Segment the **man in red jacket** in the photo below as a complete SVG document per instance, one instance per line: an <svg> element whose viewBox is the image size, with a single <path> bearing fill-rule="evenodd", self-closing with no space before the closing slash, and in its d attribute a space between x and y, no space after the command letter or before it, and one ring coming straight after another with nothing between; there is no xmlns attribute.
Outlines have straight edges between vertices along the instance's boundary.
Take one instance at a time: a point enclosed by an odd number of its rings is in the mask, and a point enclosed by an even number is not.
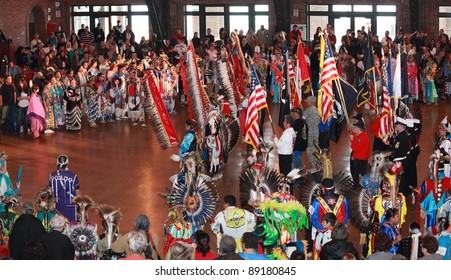
<svg viewBox="0 0 451 280"><path fill-rule="evenodd" d="M367 170L368 160L370 153L370 143L363 119L363 116L359 113L352 118L351 150L352 148L350 163L350 169L353 180L355 183L359 183L359 177L365 175Z"/></svg>

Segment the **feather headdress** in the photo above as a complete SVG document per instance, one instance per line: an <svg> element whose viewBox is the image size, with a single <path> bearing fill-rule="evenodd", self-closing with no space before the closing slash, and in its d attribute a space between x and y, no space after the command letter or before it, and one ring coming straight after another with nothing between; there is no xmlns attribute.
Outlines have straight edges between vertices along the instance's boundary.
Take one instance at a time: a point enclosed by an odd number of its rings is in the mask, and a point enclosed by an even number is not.
<svg viewBox="0 0 451 280"><path fill-rule="evenodd" d="M195 119L199 125L201 133L203 138L207 122L207 114L210 110L210 102L207 94L199 78L199 73L198 69L194 50L191 44L188 48L186 53L180 61L181 67L181 76L183 81L183 85L186 90L188 96L188 100L190 104L190 112L192 115L191 117Z"/></svg>
<svg viewBox="0 0 451 280"><path fill-rule="evenodd" d="M194 226L204 226L213 216L219 203L219 196L213 184L204 180L202 176L195 176L193 183L188 186L187 181L184 183L174 183L170 196L174 199L172 201L173 205L171 209L176 212L177 209L182 206L186 212L186 221L190 222Z"/></svg>
<svg viewBox="0 0 451 280"><path fill-rule="evenodd" d="M79 213L80 213L80 224L84 226L86 224L87 218L87 211L94 203L92 199L88 196L77 196L72 200L72 204L76 205Z"/></svg>
<svg viewBox="0 0 451 280"><path fill-rule="evenodd" d="M271 198L271 195L279 190L282 185L282 181L280 175L277 171L273 169L264 171L261 175L258 170L248 168L241 173L240 178L240 194L241 206L245 209L251 211L257 210L261 205L265 201Z"/></svg>
<svg viewBox="0 0 451 280"><path fill-rule="evenodd" d="M36 205L39 211L47 212L50 211L55 211L55 198L53 194L52 190L50 186L46 186L37 194L36 199Z"/></svg>
<svg viewBox="0 0 451 280"><path fill-rule="evenodd" d="M98 238L97 234L95 234L96 230L96 225L90 224L86 226L82 226L81 224L71 224L68 229L68 235L71 241L74 246L75 251L75 255L77 259L94 259L96 252L96 246Z"/></svg>
<svg viewBox="0 0 451 280"><path fill-rule="evenodd" d="M225 98L229 104L232 116L237 117L238 111L236 100L236 95L235 91L233 87L232 81L229 75L228 67L227 62L227 54L225 50L221 50L221 58L214 62L214 66L218 75L218 81L225 93Z"/></svg>
<svg viewBox="0 0 451 280"><path fill-rule="evenodd" d="M102 219L106 222L107 226L106 232L107 242L107 249L110 249L113 240L113 236L119 224L119 222L122 217L122 213L119 208L109 205L105 204L101 204L96 207L96 208L101 219Z"/></svg>

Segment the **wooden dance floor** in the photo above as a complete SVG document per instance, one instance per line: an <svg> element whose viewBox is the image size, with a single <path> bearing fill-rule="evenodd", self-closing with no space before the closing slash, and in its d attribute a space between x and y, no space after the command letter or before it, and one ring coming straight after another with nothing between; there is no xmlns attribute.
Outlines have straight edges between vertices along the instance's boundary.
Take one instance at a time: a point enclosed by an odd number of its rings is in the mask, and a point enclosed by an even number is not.
<svg viewBox="0 0 451 280"><path fill-rule="evenodd" d="M98 129L91 129L85 122L81 132L69 132L62 130L52 134L42 134L40 139L34 140L31 134L17 136L3 135L0 145L0 150L8 155L8 171L14 182L19 168L23 164L22 184L21 185L22 201L35 201L36 193L48 184L49 174L56 169L56 160L59 154L66 154L69 158L69 169L78 174L82 193L91 197L97 203L104 203L119 207L123 214L119 230L123 234L133 229L134 218L140 214L147 214L151 220L151 230L160 235L160 251L164 247L163 228L169 209L165 198L160 195L170 184L168 178L179 172L179 164L171 161L169 156L178 152L176 147L163 151L158 144L155 134L148 121L149 128L131 127L129 119L110 124L100 124ZM441 104L437 107L413 104L422 108L423 116L423 130L420 141L421 152L418 161L418 183L419 187L428 174L429 155L433 152L434 135L440 122L445 115L450 115L450 101L440 100ZM246 145L239 143L229 157L229 163L223 170L224 177L215 183L221 198L229 194L239 197L239 176L245 159ZM334 172L349 170L350 141L345 131L338 145L331 142L331 147ZM186 107L177 106L178 115L172 115L174 124L181 140L184 134L184 122L188 115ZM416 219L416 206L412 206L409 197L407 222L403 227L403 236L408 236L408 224ZM359 233L352 224L348 223L351 241L358 247ZM264 138L272 141L273 133L268 121L264 130ZM269 162L277 167L277 156L273 151ZM278 105L271 109L274 122L278 120L277 114ZM367 128L376 118L365 116ZM90 211L90 219L99 221L95 211ZM305 153L302 160L310 168ZM279 137L282 132L281 128L276 128ZM216 238L212 236L212 243L214 247ZM208 224L205 228L210 233L210 228Z"/></svg>

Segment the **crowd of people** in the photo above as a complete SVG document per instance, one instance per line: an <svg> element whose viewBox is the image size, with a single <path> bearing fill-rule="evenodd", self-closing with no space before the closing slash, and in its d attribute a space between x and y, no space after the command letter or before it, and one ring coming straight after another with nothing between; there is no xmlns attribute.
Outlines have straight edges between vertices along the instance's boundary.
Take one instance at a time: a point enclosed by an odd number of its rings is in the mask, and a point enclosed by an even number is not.
<svg viewBox="0 0 451 280"><path fill-rule="evenodd" d="M307 259L311 253L313 259L392 259L396 258L417 259L449 259L451 254L449 218L449 210L429 224L430 231L420 238L418 228L411 224L411 236L402 239L399 228L405 215L405 198L418 188L415 183L401 173L415 169L419 131L412 116L399 115L394 125L396 132L391 141L394 156L384 176L375 175L378 189L374 195L376 219L370 222L378 225L365 232L368 240L375 241L365 252L358 250L348 239L347 221L353 219L348 207L357 207L351 195L338 193L327 160L330 134L328 124L322 122L317 106L317 97L320 87L320 38L326 34L336 57L338 73L351 85L358 86L358 76L364 75L363 55L371 38L378 74L383 56L393 54L391 64L396 65L396 53L407 54L408 88L408 104L420 100L427 104L438 104L439 97L451 97L451 59L449 37L441 30L438 39L428 39L422 31L404 35L401 29L393 40L387 30L381 41L363 27L355 32L348 30L342 38L340 47L336 49L337 39L330 24L324 31L319 27L310 46L301 40L302 36L296 25L288 34L278 33L273 40L263 25L256 31L230 33L222 27L216 39L208 28L206 37L200 39L196 31L189 43L179 28L171 39L160 40L155 35L138 43L129 24L124 31L119 21L106 36L100 24L91 32L88 26L82 26L78 32L71 31L68 38L60 28L44 44L36 33L29 46L20 47L10 61L0 89L1 129L3 133L18 134L32 132L34 138L39 138L40 132L53 133L61 129L81 131L84 117L91 128L130 118L132 126L147 127L146 119L152 117L150 110L153 100L151 92L144 89L145 79L153 79L168 114L175 114L175 98L179 94L181 104L193 107L193 100L188 99L190 87L183 57L191 47L197 58L196 74L200 84L205 86L212 103L219 104L219 112L207 112L208 116L215 115L214 120L203 128L206 132L198 132L199 121L187 120L186 133L178 154L184 168L174 183L175 189L184 184L189 188L201 181L197 170L189 174L188 158L199 151L198 146L206 140L198 138L200 134L209 140L211 156L209 174L218 174L227 157L220 157L219 114L229 114L238 117L231 103L226 109L226 89L220 83L221 74L213 65L224 58L223 51L233 53L234 48L241 56L243 76L236 77L238 90L245 80L245 68L253 66L263 89L274 103L280 103L286 90L284 78L284 44L293 61L299 47L303 49L310 70L311 94L303 100L307 108L293 107L289 115L283 116L283 135L273 139L279 155L279 170L284 182L274 178L277 187L257 198L250 192L253 212L237 207L237 199L230 195L224 196L224 208L211 221L211 229L219 241L218 253L211 250L209 234L202 229L206 224L188 222L187 205L179 205L172 209L170 216L173 222L165 231L167 238L164 250L158 250L158 239L150 230L150 220L143 214L135 218L135 230L123 236L118 231L116 222L121 218L120 210L104 204L97 209L102 218L103 234L97 235L97 227L85 213L94 203L80 192L76 175L67 169L68 159L64 154L58 158L58 169L50 175L49 188L40 193L36 206L24 203L24 215L15 212L14 188L6 170L6 158L2 166L2 195L5 199L1 214L4 249L12 259L161 259L160 252L164 251L163 258L172 260L193 259ZM363 185L369 193L372 189L362 181L370 155L368 134L362 115L352 117L351 184ZM303 168L302 152L306 152L312 168L309 175L321 171L321 179L314 183L306 205L302 206L292 195L294 186L301 184L300 180L289 181L292 168ZM249 171L259 194L264 175L271 169L267 164L267 153L272 149L259 147ZM451 127L446 121L441 128L445 132L437 143L438 156L434 158L443 166L443 177L450 178L449 159L451 152L448 137ZM296 232L309 223L310 242L302 243L296 236ZM245 99L252 92L246 84L236 100ZM430 192L420 189L421 199L425 199ZM244 109L248 106L244 101L238 107ZM273 200L271 210L264 207ZM77 237L84 234L83 245ZM393 176L402 176L398 184ZM283 208L284 203L290 203L290 209Z"/></svg>

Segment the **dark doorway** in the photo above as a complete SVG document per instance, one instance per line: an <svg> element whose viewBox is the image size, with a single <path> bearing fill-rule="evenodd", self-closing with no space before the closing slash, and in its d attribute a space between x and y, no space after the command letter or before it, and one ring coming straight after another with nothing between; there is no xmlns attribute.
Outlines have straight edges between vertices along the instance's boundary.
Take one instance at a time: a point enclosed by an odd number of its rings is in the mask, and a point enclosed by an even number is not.
<svg viewBox="0 0 451 280"><path fill-rule="evenodd" d="M43 11L40 6L35 6L31 11L31 12L28 17L28 41L31 41L33 38L35 33L39 34L41 40L44 41L46 40L46 34L45 15Z"/></svg>

